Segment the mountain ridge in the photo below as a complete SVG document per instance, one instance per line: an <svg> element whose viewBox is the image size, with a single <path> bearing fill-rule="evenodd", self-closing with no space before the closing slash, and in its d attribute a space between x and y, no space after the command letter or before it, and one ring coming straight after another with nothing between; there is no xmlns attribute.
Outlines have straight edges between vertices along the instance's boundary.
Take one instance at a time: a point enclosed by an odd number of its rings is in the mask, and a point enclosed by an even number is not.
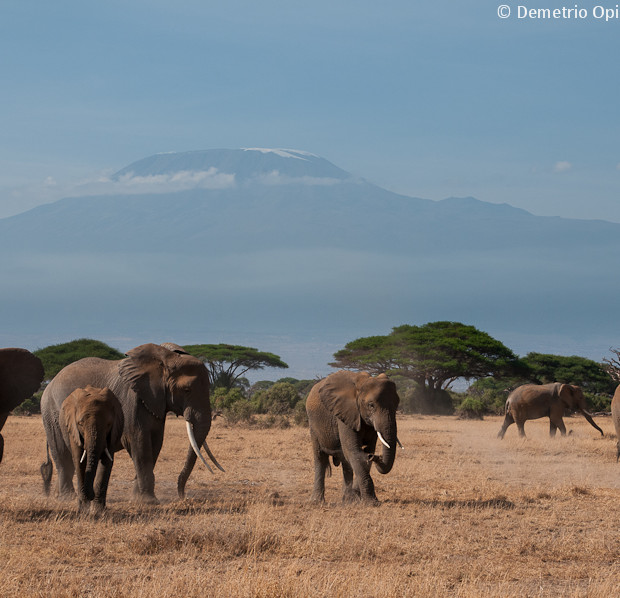
<svg viewBox="0 0 620 598"><path fill-rule="evenodd" d="M393 193L300 150L219 150L171 155L134 163L115 173L103 194L70 197L0 220L0 274L4 289L0 307L7 316L0 337L71 334L105 339L110 335L144 342L159 337L185 343L211 342L214 338L243 344L250 330L255 338L295 337L291 346L302 346L310 333L314 353L327 364L332 356L317 348L316 338L330 338L330 349L362 335L385 334L396 324L445 320L460 321L478 326L511 346L510 339L537 338L537 344L526 349L550 352L545 337L566 346L595 346L601 355L619 342L615 336L616 297L620 296L620 280L612 275L620 258L620 223L538 216L507 204L488 203L468 196L432 201ZM277 346L260 346L282 355Z"/></svg>

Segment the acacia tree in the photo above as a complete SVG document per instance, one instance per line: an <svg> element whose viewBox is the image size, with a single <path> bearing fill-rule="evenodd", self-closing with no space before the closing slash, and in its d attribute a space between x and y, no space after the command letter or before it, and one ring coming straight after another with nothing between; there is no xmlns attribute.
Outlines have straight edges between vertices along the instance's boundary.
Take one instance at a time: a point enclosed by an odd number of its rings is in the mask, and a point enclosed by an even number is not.
<svg viewBox="0 0 620 598"><path fill-rule="evenodd" d="M281 360L279 356L272 353L258 351L254 348L225 344L204 344L200 345L188 345L184 346L185 351L203 361L209 371L212 388L222 387L230 390L239 379L250 370L258 370L266 367L283 368L288 368L287 364Z"/></svg>
<svg viewBox="0 0 620 598"><path fill-rule="evenodd" d="M474 327L457 322L440 321L418 326L404 325L395 327L389 335L361 338L349 343L334 355L335 359L330 366L355 370L366 370L375 374L384 372L414 380L429 402L437 399L458 378L470 379L491 376L508 376L527 371L527 367L512 351L486 333ZM445 392L442 399L444 403L448 400Z"/></svg>

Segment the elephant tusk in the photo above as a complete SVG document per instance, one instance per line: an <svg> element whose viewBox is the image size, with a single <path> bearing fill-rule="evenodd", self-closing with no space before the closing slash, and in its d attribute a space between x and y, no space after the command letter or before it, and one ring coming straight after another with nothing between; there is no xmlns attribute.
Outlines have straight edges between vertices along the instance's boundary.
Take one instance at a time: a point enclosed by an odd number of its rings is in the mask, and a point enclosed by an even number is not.
<svg viewBox="0 0 620 598"><path fill-rule="evenodd" d="M86 450L84 450L80 460L80 463L83 463L85 460L87 456Z"/></svg>
<svg viewBox="0 0 620 598"><path fill-rule="evenodd" d="M219 469L223 472L225 472L225 470L218 462L210 450L205 440L203 444L203 446L207 454L212 461L216 466Z"/></svg>
<svg viewBox="0 0 620 598"><path fill-rule="evenodd" d="M384 446L389 449L391 448L390 446L384 439L379 431L377 431L377 434L379 439Z"/></svg>
<svg viewBox="0 0 620 598"><path fill-rule="evenodd" d="M193 433L192 427L189 421L186 421L187 432L190 443L195 453L201 460L207 468L212 474L214 473L212 469L202 455L199 448Z"/></svg>
<svg viewBox="0 0 620 598"><path fill-rule="evenodd" d="M399 440L397 436L396 441L397 443L401 449L402 450L404 450L404 447Z"/></svg>
<svg viewBox="0 0 620 598"><path fill-rule="evenodd" d="M108 449L107 447L104 452L104 453L108 458L109 460L113 462L113 458Z"/></svg>

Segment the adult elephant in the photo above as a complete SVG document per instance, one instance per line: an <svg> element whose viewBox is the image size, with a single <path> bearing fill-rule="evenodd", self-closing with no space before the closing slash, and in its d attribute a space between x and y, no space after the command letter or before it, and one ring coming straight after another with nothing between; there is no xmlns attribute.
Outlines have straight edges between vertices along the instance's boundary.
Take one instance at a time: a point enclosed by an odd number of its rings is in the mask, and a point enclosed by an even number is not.
<svg viewBox="0 0 620 598"><path fill-rule="evenodd" d="M166 413L171 412L184 417L190 442L184 466L178 478L177 488L180 498L184 496L186 482L198 457L211 470L199 449L202 445L216 466L222 469L209 450L206 440L211 424L211 409L209 397L209 378L207 369L200 360L184 352L182 348L173 344L157 345L148 343L128 351L126 359L116 361L97 358L85 358L70 364L60 371L44 391L41 403L41 409L49 448L58 472L58 488L60 497L74 494L73 483L74 466L70 451L64 443L59 423L59 413L64 400L76 389L91 386L110 389L121 403L124 416L124 428L120 442L113 447L115 451L125 448L131 456L135 469L134 498L141 502L157 504L154 489L155 480L153 471L163 442Z"/></svg>
<svg viewBox="0 0 620 598"><path fill-rule="evenodd" d="M44 369L40 359L25 349L19 348L1 348L0 353L0 432L10 412L38 390L44 378ZM0 462L2 461L4 440L0 433Z"/></svg>
<svg viewBox="0 0 620 598"><path fill-rule="evenodd" d="M356 499L377 502L374 486L370 473L372 463L381 474L390 473L394 462L397 440L396 410L400 401L394 383L383 374L373 377L367 372L356 373L347 371L339 371L318 382L310 391L306 403L314 462L314 485L312 500L324 503L324 483L330 455L335 466L342 464L343 476L343 501L347 502ZM375 454L377 438L382 444L382 455Z"/></svg>
<svg viewBox="0 0 620 598"><path fill-rule="evenodd" d="M617 462L620 457L620 384L616 389L612 400L611 407L611 412L614 425L616 433L617 441Z"/></svg>
<svg viewBox="0 0 620 598"><path fill-rule="evenodd" d="M516 388L507 398L505 410L505 419L497 437L502 439L507 429L511 424L516 422L520 436L525 438L524 425L526 420L549 417L550 423L550 436L554 437L558 428L563 436L567 433L562 417L566 409L581 412L589 423L603 435L603 431L593 420L591 415L586 409L586 400L579 386L560 383L552 383L543 385L527 384Z"/></svg>

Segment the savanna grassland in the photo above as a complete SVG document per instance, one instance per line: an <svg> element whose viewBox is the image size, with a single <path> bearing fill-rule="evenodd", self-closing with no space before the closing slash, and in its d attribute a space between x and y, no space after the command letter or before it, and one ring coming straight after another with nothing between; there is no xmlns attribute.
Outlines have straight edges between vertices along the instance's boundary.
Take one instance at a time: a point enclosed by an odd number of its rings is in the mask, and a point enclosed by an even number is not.
<svg viewBox="0 0 620 598"><path fill-rule="evenodd" d="M595 418L607 435L603 438L580 417L567 418L568 437L549 440L547 419L527 422L528 440L520 440L513 425L502 442L495 438L502 418L490 416L483 421L462 421L452 417L404 416L399 419L399 436L406 450L399 450L393 471L385 477L374 473L380 507L340 504L341 468L327 481L325 506L308 505L313 476L307 428L267 429L228 427L221 418L215 419L208 444L227 471L213 475L197 465L189 481L185 501L176 499L176 481L187 447L183 420L168 420L165 443L155 471L159 506L139 506L130 501L133 467L126 452L117 454L108 497L108 513L99 521L77 515L75 504L43 497L39 466L45 455L44 431L39 417L10 417L3 431L6 440L4 461L0 466L0 596L134 596L138 597L211 596L293 597L442 596L476 597L583 596L606 598L617 595L620 587L620 473L611 418Z"/></svg>

